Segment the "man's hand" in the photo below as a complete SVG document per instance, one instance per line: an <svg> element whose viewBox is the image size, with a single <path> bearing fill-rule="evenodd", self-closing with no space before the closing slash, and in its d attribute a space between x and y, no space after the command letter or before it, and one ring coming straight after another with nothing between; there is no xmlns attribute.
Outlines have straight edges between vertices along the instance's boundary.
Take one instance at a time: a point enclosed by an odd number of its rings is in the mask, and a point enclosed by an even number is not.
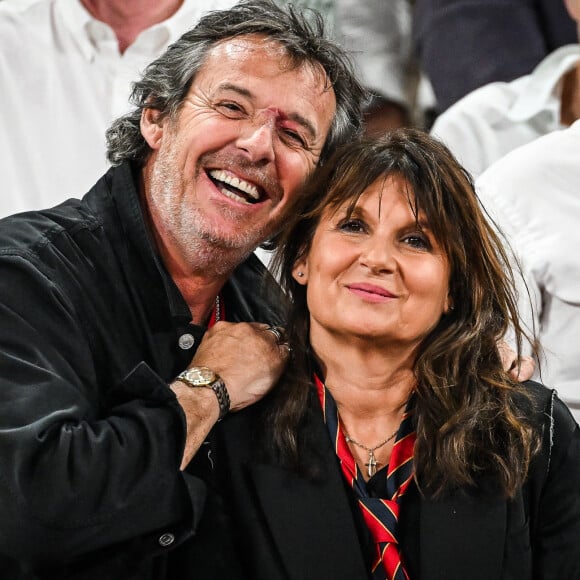
<svg viewBox="0 0 580 580"><path fill-rule="evenodd" d="M217 322L205 335L190 366L207 366L219 374L224 381L230 397L230 407L233 412L239 410L258 401L272 388L282 373L288 358L289 348L283 343L279 343L275 334L268 330L268 325L257 323L239 323Z"/></svg>
<svg viewBox="0 0 580 580"><path fill-rule="evenodd" d="M282 373L289 356L289 347L278 339L277 333L270 330L268 325L259 323L232 323L220 321L207 331L190 365L208 367L221 376L229 394L231 411L237 411L258 401L273 387ZM201 445L218 418L219 408L217 398L210 388L192 388L177 380L171 385L186 416L187 426L187 437L181 469L184 469Z"/></svg>
<svg viewBox="0 0 580 580"><path fill-rule="evenodd" d="M512 378L520 382L526 381L532 377L535 369L535 362L533 358L528 356L524 356L518 359L516 355L516 351L511 348L506 342L502 341L498 344L498 349L502 362L503 367L505 371L509 372Z"/></svg>

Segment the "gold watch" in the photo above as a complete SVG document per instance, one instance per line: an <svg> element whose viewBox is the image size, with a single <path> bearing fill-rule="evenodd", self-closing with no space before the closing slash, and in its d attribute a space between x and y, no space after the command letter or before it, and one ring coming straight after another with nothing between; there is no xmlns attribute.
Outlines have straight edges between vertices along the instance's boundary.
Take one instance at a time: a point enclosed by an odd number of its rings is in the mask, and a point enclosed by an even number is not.
<svg viewBox="0 0 580 580"><path fill-rule="evenodd" d="M220 412L218 421L220 420L229 412L230 406L230 400L228 392L223 379L215 372L207 367L201 366L199 367L190 367L178 375L176 379L193 388L203 387L212 389L216 396L218 401Z"/></svg>

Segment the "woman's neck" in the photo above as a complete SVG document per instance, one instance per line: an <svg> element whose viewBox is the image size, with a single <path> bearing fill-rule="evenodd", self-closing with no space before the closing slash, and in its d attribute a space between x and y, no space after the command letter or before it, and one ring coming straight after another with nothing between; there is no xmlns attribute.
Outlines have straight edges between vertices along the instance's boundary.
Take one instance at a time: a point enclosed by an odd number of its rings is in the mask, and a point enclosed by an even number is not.
<svg viewBox="0 0 580 580"><path fill-rule="evenodd" d="M378 348L365 342L349 341L348 346L344 344L319 344L315 342L312 347L321 365L325 383L336 403L343 423L364 423L368 426L375 423L377 430L383 432L386 427L380 427L391 425L394 420L399 421L408 400L415 387L415 377L413 367L415 352L394 349L388 353L384 347ZM349 435L356 436L349 431Z"/></svg>
<svg viewBox="0 0 580 580"><path fill-rule="evenodd" d="M310 337L313 350L320 364L325 384L336 404L342 429L352 454L364 478L369 479L376 469L380 469L389 463L397 432L402 421L407 403L415 388L414 362L416 355L416 346L407 346L378 344L376 340L361 339L321 335L315 331Z"/></svg>

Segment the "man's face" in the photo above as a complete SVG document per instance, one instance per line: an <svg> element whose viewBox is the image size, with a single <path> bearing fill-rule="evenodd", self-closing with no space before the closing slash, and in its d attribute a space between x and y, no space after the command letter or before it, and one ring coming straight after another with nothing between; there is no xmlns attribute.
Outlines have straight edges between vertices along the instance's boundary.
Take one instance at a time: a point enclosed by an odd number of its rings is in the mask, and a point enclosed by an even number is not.
<svg viewBox="0 0 580 580"><path fill-rule="evenodd" d="M335 112L335 97L322 70L306 63L297 68L290 66L280 45L260 36L251 35L224 41L213 48L196 77L176 118L158 120L154 111L145 111L142 121L142 131L153 151L145 167L145 193L152 221L164 253L186 270L212 269L222 264L224 272L237 264L261 242L277 231L283 221L288 203L317 163Z"/></svg>

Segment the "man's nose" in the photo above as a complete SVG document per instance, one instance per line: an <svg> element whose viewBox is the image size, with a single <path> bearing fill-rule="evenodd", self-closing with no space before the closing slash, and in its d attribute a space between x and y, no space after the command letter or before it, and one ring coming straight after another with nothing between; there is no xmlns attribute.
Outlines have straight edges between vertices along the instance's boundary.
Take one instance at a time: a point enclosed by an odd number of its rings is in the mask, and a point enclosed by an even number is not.
<svg viewBox="0 0 580 580"><path fill-rule="evenodd" d="M254 163L273 161L275 156L274 151L274 142L276 130L276 119L271 111L265 111L244 123L237 141L237 146L245 152L250 160Z"/></svg>

